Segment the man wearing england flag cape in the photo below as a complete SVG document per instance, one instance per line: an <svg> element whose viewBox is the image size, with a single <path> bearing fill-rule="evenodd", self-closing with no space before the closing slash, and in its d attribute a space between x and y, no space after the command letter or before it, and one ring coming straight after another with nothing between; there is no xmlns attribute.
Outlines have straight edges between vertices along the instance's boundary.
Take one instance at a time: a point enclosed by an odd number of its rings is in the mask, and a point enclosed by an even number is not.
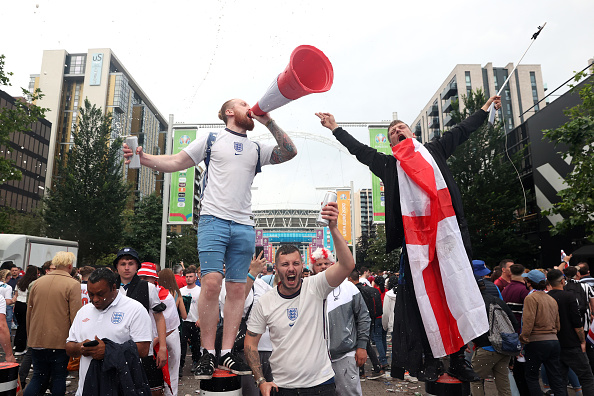
<svg viewBox="0 0 594 396"><path fill-rule="evenodd" d="M423 145L416 140L408 125L399 120L393 121L388 128L388 137L394 155L386 155L358 141L338 125L331 113L316 113L323 126L331 130L336 139L383 181L386 200L386 252L402 246L399 293L396 301L393 346L392 376L402 378L405 370L425 381L435 381L444 369L438 358L449 355L450 363L448 373L463 381L474 381L478 377L464 359L463 353L468 342L488 331L488 321L483 301L473 275L471 263L472 253L469 234L463 210L461 195L445 160L487 119L489 106L493 103L497 110L501 107L500 96L492 96L481 109L441 136Z"/></svg>

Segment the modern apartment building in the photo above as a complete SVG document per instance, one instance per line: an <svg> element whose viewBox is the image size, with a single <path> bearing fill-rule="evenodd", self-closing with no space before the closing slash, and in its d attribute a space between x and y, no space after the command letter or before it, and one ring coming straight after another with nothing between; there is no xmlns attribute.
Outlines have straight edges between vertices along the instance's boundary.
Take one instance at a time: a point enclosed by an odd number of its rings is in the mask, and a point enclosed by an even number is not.
<svg viewBox="0 0 594 396"><path fill-rule="evenodd" d="M371 236L373 224L372 189L362 189L357 192L354 197L354 202L353 209L355 212L355 242L363 235Z"/></svg>
<svg viewBox="0 0 594 396"><path fill-rule="evenodd" d="M22 174L21 180L13 180L0 184L0 207L10 207L22 213L31 213L36 209L44 193L51 128L51 123L45 119L41 119L31 125L31 131L14 131L9 134L10 141L8 145L0 148L0 157L13 160ZM14 109L15 99L7 93L0 90L0 109Z"/></svg>
<svg viewBox="0 0 594 396"><path fill-rule="evenodd" d="M447 77L436 92L432 96L415 120L410 125L411 129L422 142L426 142L439 135L440 131L445 131L455 125L451 115L453 108L452 103L459 99L460 111L465 107L461 96L466 95L472 90L482 89L487 98L497 93L515 67L511 62L504 67L494 67L490 62L483 66L476 64L458 64ZM511 77L502 93L502 107L498 112L498 119L503 121L506 132L510 131L540 110L545 106L545 102L538 103L544 96L545 90L540 65L519 65Z"/></svg>
<svg viewBox="0 0 594 396"><path fill-rule="evenodd" d="M78 111L86 99L96 106L102 108L104 113L111 112L113 126L112 139L129 135L135 135L146 152L153 154L165 153L165 133L167 129L167 121L116 56L109 48L90 49L84 53L69 53L64 50L46 50L43 54L40 74L31 75L29 90L40 88L44 96L36 104L49 109L45 116L52 123L47 167L46 186L51 186L53 178L56 174L55 158L67 153L73 140L72 134L76 127ZM138 199L155 191L160 194L162 190L162 175L145 167L138 170L129 170L125 167L125 176L133 185Z"/></svg>

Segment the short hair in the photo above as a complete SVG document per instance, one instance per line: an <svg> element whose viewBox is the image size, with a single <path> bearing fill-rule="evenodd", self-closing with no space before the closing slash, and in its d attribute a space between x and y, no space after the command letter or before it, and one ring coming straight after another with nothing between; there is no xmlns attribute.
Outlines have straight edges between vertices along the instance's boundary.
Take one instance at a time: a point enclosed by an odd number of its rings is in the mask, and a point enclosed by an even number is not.
<svg viewBox="0 0 594 396"><path fill-rule="evenodd" d="M104 279L110 287L116 286L117 276L111 269L104 267L97 269L90 274L88 281L90 283L96 283Z"/></svg>
<svg viewBox="0 0 594 396"><path fill-rule="evenodd" d="M530 284L533 289L538 290L545 290L546 286L546 280L542 280L541 282L537 283L526 277L526 281Z"/></svg>
<svg viewBox="0 0 594 396"><path fill-rule="evenodd" d="M589 271L589 267L587 263L583 263L584 265L579 268L579 271L580 275L585 276L583 275L588 275Z"/></svg>
<svg viewBox="0 0 594 396"><path fill-rule="evenodd" d="M547 276L547 280L552 287L556 287L560 285L564 275L560 270L556 269L552 269L548 271Z"/></svg>
<svg viewBox="0 0 594 396"><path fill-rule="evenodd" d="M61 251L56 253L51 262L51 263L55 265L56 269L68 267L70 265L74 265L76 261L76 256L71 252Z"/></svg>
<svg viewBox="0 0 594 396"><path fill-rule="evenodd" d="M280 255L286 255L291 254L295 252L300 252L298 248L297 247L293 245L288 244L286 245L282 245L277 251L275 255L275 262L278 262ZM299 254L299 258L301 262L301 254Z"/></svg>
<svg viewBox="0 0 594 396"><path fill-rule="evenodd" d="M516 276L520 276L524 273L525 267L521 264L514 264L510 267L510 271L512 275Z"/></svg>
<svg viewBox="0 0 594 396"><path fill-rule="evenodd" d="M5 261L0 267L0 269L5 269L9 270L16 266L13 261Z"/></svg>
<svg viewBox="0 0 594 396"><path fill-rule="evenodd" d="M85 266L79 269L79 273L84 279L84 277L88 277L91 273L95 271L95 268L90 266Z"/></svg>
<svg viewBox="0 0 594 396"><path fill-rule="evenodd" d="M349 278L350 280L358 282L359 280L359 272L356 270L354 270L350 273Z"/></svg>
<svg viewBox="0 0 594 396"><path fill-rule="evenodd" d="M514 260L510 259L504 259L500 261L499 265L503 268L505 268L507 264L507 263L512 262L514 262Z"/></svg>
<svg viewBox="0 0 594 396"><path fill-rule="evenodd" d="M197 272L197 270L196 266L192 265L189 266L183 270L183 272L184 276L188 274L195 273Z"/></svg>
<svg viewBox="0 0 594 396"><path fill-rule="evenodd" d="M364 266L360 268L360 273L361 275L370 270L369 269L369 268Z"/></svg>
<svg viewBox="0 0 594 396"><path fill-rule="evenodd" d="M573 279L577 274L578 270L576 267L572 266L567 266L563 271L563 272L567 278Z"/></svg>
<svg viewBox="0 0 594 396"><path fill-rule="evenodd" d="M309 268L305 267L303 269L303 273L309 273L310 272Z"/></svg>
<svg viewBox="0 0 594 396"><path fill-rule="evenodd" d="M388 129L389 132L390 128L398 124L405 124L410 130L410 126L406 123L404 121L400 120L396 119L398 120L394 120L389 124Z"/></svg>
<svg viewBox="0 0 594 396"><path fill-rule="evenodd" d="M236 99L231 99L227 101L221 106L221 107L218 114L218 118L224 122L226 126L227 125L228 117L226 114L226 110L233 107L233 101Z"/></svg>
<svg viewBox="0 0 594 396"><path fill-rule="evenodd" d="M174 274L178 274L182 273L183 269L182 265L178 264L177 264L173 266L173 272Z"/></svg>

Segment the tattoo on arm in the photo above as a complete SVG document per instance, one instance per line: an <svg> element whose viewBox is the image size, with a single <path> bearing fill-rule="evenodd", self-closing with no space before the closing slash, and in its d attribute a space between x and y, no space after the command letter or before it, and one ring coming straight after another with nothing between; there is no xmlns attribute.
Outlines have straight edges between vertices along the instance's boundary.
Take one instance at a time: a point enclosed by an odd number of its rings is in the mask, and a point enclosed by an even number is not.
<svg viewBox="0 0 594 396"><path fill-rule="evenodd" d="M268 126L268 128L277 142L277 145L272 152L270 162L273 164L278 164L289 160L296 156L297 152L296 148L294 144L288 135L277 125L275 121L272 121Z"/></svg>
<svg viewBox="0 0 594 396"><path fill-rule="evenodd" d="M575 330L581 343L585 342L585 336L584 329L580 327L581 328L575 328Z"/></svg>
<svg viewBox="0 0 594 396"><path fill-rule="evenodd" d="M244 352L247 362L251 369L253 373L254 378L257 379L263 377L263 372L261 368L260 359L258 351L251 346L244 346Z"/></svg>

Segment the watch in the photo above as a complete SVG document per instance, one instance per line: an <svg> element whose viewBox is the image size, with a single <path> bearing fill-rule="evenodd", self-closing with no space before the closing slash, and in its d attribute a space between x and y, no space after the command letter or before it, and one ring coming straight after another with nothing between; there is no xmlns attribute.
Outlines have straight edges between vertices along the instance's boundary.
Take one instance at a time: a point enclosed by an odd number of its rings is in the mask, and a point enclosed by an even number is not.
<svg viewBox="0 0 594 396"><path fill-rule="evenodd" d="M257 379L256 382L257 387L259 387L261 384L266 382L266 379L263 377L261 377Z"/></svg>

